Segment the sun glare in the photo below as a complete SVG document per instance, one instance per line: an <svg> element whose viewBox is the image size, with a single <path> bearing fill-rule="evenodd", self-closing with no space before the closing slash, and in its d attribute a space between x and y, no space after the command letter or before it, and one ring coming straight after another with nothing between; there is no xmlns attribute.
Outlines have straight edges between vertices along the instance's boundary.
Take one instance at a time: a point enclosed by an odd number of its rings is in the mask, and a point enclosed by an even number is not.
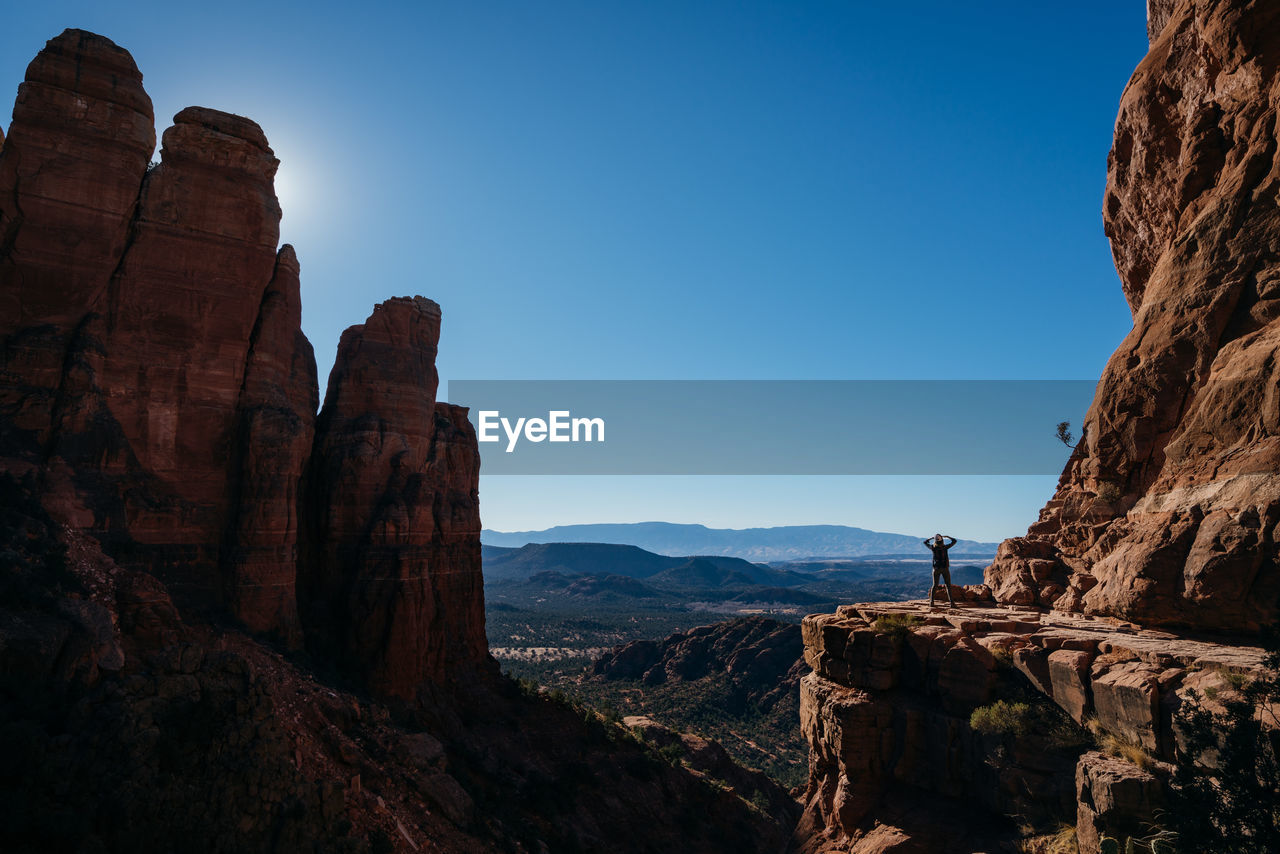
<svg viewBox="0 0 1280 854"><path fill-rule="evenodd" d="M274 189L282 210L282 219L292 224L299 221L305 202L303 190L303 183L299 174L299 167L296 163L281 158L281 163L274 180Z"/></svg>

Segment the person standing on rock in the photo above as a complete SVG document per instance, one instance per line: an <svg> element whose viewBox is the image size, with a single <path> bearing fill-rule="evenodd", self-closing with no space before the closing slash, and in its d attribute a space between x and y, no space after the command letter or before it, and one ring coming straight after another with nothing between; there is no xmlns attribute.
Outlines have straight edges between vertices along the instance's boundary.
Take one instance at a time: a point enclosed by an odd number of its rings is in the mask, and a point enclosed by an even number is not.
<svg viewBox="0 0 1280 854"><path fill-rule="evenodd" d="M946 592L949 605L955 607L950 588L951 584L949 569L949 559L948 550L957 543L956 538L937 533L934 537L923 541L924 545L932 551L932 581L929 605L932 609L935 592L941 578ZM949 539L950 543L944 543L944 539Z"/></svg>

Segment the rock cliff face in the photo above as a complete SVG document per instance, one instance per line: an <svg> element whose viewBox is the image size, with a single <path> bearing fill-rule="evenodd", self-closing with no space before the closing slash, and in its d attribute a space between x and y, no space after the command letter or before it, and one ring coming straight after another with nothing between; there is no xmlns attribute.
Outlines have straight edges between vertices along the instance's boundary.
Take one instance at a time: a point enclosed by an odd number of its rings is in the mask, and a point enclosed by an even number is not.
<svg viewBox="0 0 1280 854"><path fill-rule="evenodd" d="M1025 537L1004 542L986 577L999 601L1118 616L1150 624L1182 625L1232 631L1253 631L1277 618L1280 581L1277 540L1280 532L1280 254L1280 152L1277 148L1277 102L1280 97L1280 7L1248 0L1153 2L1149 8L1151 47L1123 93L1109 165L1103 219L1135 325L1104 369L1082 438L1053 496Z"/></svg>
<svg viewBox="0 0 1280 854"><path fill-rule="evenodd" d="M155 146L153 110L131 55L108 40L83 31L68 31L50 42L31 63L19 91L0 166L0 245L5 275L0 322L6 335L20 329L54 327L44 337L54 341L56 331L64 336L80 322L87 309L104 306L106 288L124 250L142 179ZM55 379L61 362L38 367L53 371ZM35 350L40 341L26 344Z"/></svg>
<svg viewBox="0 0 1280 854"><path fill-rule="evenodd" d="M299 553L301 478L311 451L317 397L314 359L310 343L302 333L299 267L292 246L281 247L251 338L244 380L240 391L230 472L232 514L228 522L222 562L224 578L230 589L229 607L251 630L277 633L293 646L301 641L295 584Z"/></svg>
<svg viewBox="0 0 1280 854"><path fill-rule="evenodd" d="M390 301L344 336L317 434L317 379L311 346L301 331L299 264L291 246L278 247L280 211L272 185L278 163L259 125L242 117L194 106L180 111L163 137L159 164L148 165L155 141L150 103L130 54L100 36L70 29L51 41L30 65L0 157L0 426L2 470L38 473L43 502L65 521L93 535L117 563L161 578L179 606L195 613L228 612L254 632L273 634L296 647L305 641L296 592L300 558L313 609L309 644L333 656L354 680L382 695L411 698L419 685L486 662L478 534L478 453L463 410L435 403L439 307L422 298Z"/></svg>
<svg viewBox="0 0 1280 854"><path fill-rule="evenodd" d="M435 363L441 316L439 305L420 297L391 300L377 307L366 323L345 331L319 420L307 487L312 551L301 576L308 627L334 658L348 657L354 671L367 674L368 685L381 694L409 699L426 680L443 681L454 670L486 662L477 484L480 464L475 436L462 408L435 402L437 379Z"/></svg>
<svg viewBox="0 0 1280 854"><path fill-rule="evenodd" d="M1277 139L1280 92L1280 6L1248 0L1149 0L1150 49L1123 94L1108 171L1103 220L1135 325L1106 366L1078 444L1051 499L1026 535L1003 543L985 578L999 605L976 600L942 614L914 604L855 605L804 620L805 657L813 671L801 682L801 721L810 752L810 778L796 845L805 852L983 851L1069 824L1082 854L1097 854L1103 838L1146 838L1161 824L1173 762L1189 762L1179 712L1197 695L1212 699L1265 674L1263 651L1243 644L1214 643L1149 628L1183 626L1237 633L1255 632L1280 616L1280 374L1280 156ZM1048 850L1047 836L1020 850Z"/></svg>
<svg viewBox="0 0 1280 854"><path fill-rule="evenodd" d="M1163 802L1165 784L1177 746L1175 715L1192 690L1230 691L1231 682L1263 675L1263 650L1196 641L1111 620L976 603L940 614L920 604L883 603L841 607L837 614L809 616L803 624L806 661L814 670L801 681L801 726L810 748L810 777L796 843L801 851L870 853L887 850L974 851L1073 825L1083 854L1097 854L1102 834L1120 838L1146 835ZM1144 756L1148 768L1092 748L1094 740ZM885 848L894 839L922 847L910 849ZM985 707L991 727L972 713Z"/></svg>

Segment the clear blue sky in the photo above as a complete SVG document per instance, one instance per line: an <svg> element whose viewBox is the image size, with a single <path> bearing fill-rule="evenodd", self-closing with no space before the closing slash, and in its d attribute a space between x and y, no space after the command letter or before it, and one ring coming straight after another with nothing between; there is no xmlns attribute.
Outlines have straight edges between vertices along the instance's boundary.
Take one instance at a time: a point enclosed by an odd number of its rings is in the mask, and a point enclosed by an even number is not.
<svg viewBox="0 0 1280 854"><path fill-rule="evenodd" d="M193 103L248 115L261 123L281 161L282 238L296 245L303 269L304 326L326 377L340 332L388 296L421 293L442 303L445 322L439 362L442 379L1094 378L1131 325L1100 223L1105 162L1120 91L1147 47L1142 0L1091 0L1065 5L1018 2L543 2L285 3L222 1L202 4L78 3L11 4L0 30L0 91L8 103L30 59L46 40L70 25L103 33L134 53L163 129L176 111ZM885 530L993 539L1021 532L1053 489L1054 478L504 478L481 481L485 525L508 530L576 522L660 519L729 526L837 522Z"/></svg>

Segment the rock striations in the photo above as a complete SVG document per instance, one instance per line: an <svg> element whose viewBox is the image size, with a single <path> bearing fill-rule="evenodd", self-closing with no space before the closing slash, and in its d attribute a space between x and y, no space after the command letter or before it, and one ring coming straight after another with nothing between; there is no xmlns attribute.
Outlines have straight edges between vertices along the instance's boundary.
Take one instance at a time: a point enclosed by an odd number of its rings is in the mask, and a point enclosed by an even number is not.
<svg viewBox="0 0 1280 854"><path fill-rule="evenodd" d="M300 328L299 264L290 245L277 249L281 211L272 186L278 163L259 125L246 118L197 107L181 110L163 136L159 164L148 164L155 142L150 101L130 54L100 36L70 29L51 41L30 65L0 157L0 435L4 440L0 470L38 473L43 501L63 520L92 534L119 565L157 575L184 610L231 614L249 629L330 654L351 678L382 696L412 699L419 686L486 663L478 534L478 452L463 410L435 402L439 307L423 298L391 300L344 335L320 420L313 350ZM309 608L303 622L298 609L300 577Z"/></svg>
<svg viewBox="0 0 1280 854"><path fill-rule="evenodd" d="M435 360L442 312L435 302L420 297L391 300L377 307L366 323L344 332L322 410L307 482L310 554L299 577L308 631L327 644L332 658L348 657L352 669L366 674L370 687L384 695L412 699L414 689L426 680L444 681L455 667L481 665L488 657L484 626L478 493L479 452L465 409L435 402L437 379Z"/></svg>
<svg viewBox="0 0 1280 854"><path fill-rule="evenodd" d="M1277 147L1277 100L1280 96L1280 7L1247 1L1153 2L1150 7L1151 47L1123 93L1108 170L1103 219L1135 325L1104 369L1078 445L1053 496L1025 536L1003 543L986 579L1001 602L1110 615L1147 623L1252 632L1277 618L1280 593L1280 359L1280 151Z"/></svg>
<svg viewBox="0 0 1280 854"><path fill-rule="evenodd" d="M1263 649L1198 641L1105 618L1060 614L1034 608L976 603L939 613L918 602L845 605L835 614L809 616L803 623L805 660L813 670L800 682L800 724L809 746L810 776L796 842L800 851L870 854L887 850L954 852L1011 848L1023 837L1074 824L1082 853L1097 854L1102 834L1122 839L1156 823L1171 765L1179 748L1177 710L1196 692L1226 695L1233 683L1265 675ZM1095 738L1103 745L1142 759L1142 765L1091 748ZM917 848L886 848L889 839L910 840ZM984 726L979 710L985 710L993 726Z"/></svg>

